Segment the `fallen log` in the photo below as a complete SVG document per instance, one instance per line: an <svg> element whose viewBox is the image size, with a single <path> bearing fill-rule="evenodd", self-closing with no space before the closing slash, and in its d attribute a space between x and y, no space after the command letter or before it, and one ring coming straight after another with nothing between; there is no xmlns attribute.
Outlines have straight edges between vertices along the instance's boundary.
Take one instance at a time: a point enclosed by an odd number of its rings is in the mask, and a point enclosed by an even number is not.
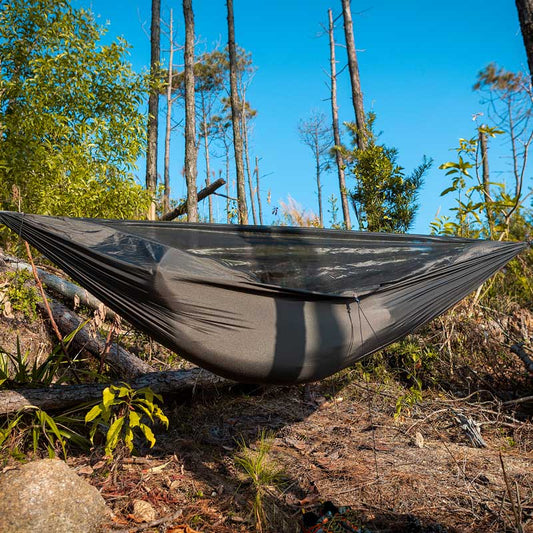
<svg viewBox="0 0 533 533"><path fill-rule="evenodd" d="M102 303L102 302L86 290L58 276L37 268L38 275L44 285L53 292L57 293L66 298L73 301L77 300L80 304L95 310L103 310L106 318L113 319L117 314ZM7 267L11 269L19 269L32 272L32 266L14 257L8 256L1 256L5 262Z"/></svg>
<svg viewBox="0 0 533 533"><path fill-rule="evenodd" d="M115 372L126 380L135 379L143 374L150 373L154 371L153 367L115 343L112 343L108 348L104 361L111 366ZM99 359L105 354L106 346L105 340L99 335L91 332L85 325L77 333L70 343L70 346L79 351L86 350ZM67 335L79 328L83 321L77 314L63 305L53 299L49 299L49 305L55 321L63 335Z"/></svg>
<svg viewBox="0 0 533 533"><path fill-rule="evenodd" d="M0 391L0 416L12 413L29 406L34 406L44 410L50 410L69 407L99 400L101 399L103 390L110 384L90 384L61 385L44 388L29 388ZM203 369L195 368L190 370L175 370L160 372L153 372L139 376L135 379L125 380L132 388L137 389L144 387L150 387L155 393L164 394L174 393L178 394L194 392L197 387L203 389L211 389L218 386L226 386L235 385L232 381L219 377ZM117 381L116 385L122 383Z"/></svg>
<svg viewBox="0 0 533 533"><path fill-rule="evenodd" d="M226 183L224 179L220 178L211 184L198 192L198 202L204 199L208 196L212 194L219 188ZM163 214L160 218L161 221L170 221L186 213L186 202L182 202L174 209L165 214Z"/></svg>
<svg viewBox="0 0 533 533"><path fill-rule="evenodd" d="M527 370L531 374L533 374L533 359L525 351L521 343L516 343L518 344L513 344L510 348L511 352L515 353L523 362Z"/></svg>

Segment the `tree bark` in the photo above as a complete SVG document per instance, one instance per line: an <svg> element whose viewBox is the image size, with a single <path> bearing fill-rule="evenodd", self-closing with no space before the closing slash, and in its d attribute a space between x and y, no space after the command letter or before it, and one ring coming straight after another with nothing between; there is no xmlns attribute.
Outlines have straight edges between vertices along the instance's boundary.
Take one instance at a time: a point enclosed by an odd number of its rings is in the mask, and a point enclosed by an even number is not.
<svg viewBox="0 0 533 533"><path fill-rule="evenodd" d="M241 118L243 138L243 143L246 166L246 170L248 182L251 205L252 213L252 217L254 225L257 225L257 217L254 198L254 191L251 174L249 154L248 133L248 127L246 107L245 91L243 87L241 97L242 105Z"/></svg>
<svg viewBox="0 0 533 533"><path fill-rule="evenodd" d="M237 84L237 59L235 39L233 4L233 0L227 0L228 43L228 47L230 68L230 93L234 149L237 189L239 224L248 224L248 216L246 200L243 156L243 141L240 128L241 120L241 107L239 103Z"/></svg>
<svg viewBox="0 0 533 533"><path fill-rule="evenodd" d="M315 138L315 147L314 145L316 168L317 194L318 198L319 214L320 226L324 227L322 199L321 175L320 154L319 139L317 131Z"/></svg>
<svg viewBox="0 0 533 533"><path fill-rule="evenodd" d="M151 83L149 95L148 112L147 142L146 165L146 187L154 199L156 193L157 177L158 128L159 92L155 82L159 78L160 60L160 0L152 0L151 27L151 52L150 69ZM152 200L148 215L149 220L155 220L155 202Z"/></svg>
<svg viewBox="0 0 533 533"><path fill-rule="evenodd" d="M490 182L487 139L486 133L479 131L479 140L482 162L482 168L483 188L486 214L489 227L489 236L492 237L493 233L493 219L491 207Z"/></svg>
<svg viewBox="0 0 533 533"><path fill-rule="evenodd" d="M103 390L110 384L95 383L93 384L63 385L37 389L33 388L0 391L0 415L12 413L28 406L35 406L44 410L49 410L68 407L88 402L101 400ZM198 389L213 388L219 386L230 386L236 384L202 369L196 368L189 370L175 370L160 372L152 372L141 375L134 379L123 379L135 389L149 387L157 394L180 393L191 393ZM122 382L115 382L117 386Z"/></svg>
<svg viewBox="0 0 533 533"><path fill-rule="evenodd" d="M153 371L152 367L117 344L112 343L105 357L104 361L108 364L122 377L127 380L136 378L141 375ZM100 360L105 352L106 346L105 340L97 334L91 333L85 325L74 337L70 343L70 347L78 351L85 350ZM79 327L84 321L75 313L58 302L51 299L49 303L54 319L63 335L67 336Z"/></svg>
<svg viewBox="0 0 533 533"><path fill-rule="evenodd" d="M528 65L530 73L530 78L533 84L533 0L516 0L516 3L524 45L528 61Z"/></svg>
<svg viewBox="0 0 533 533"><path fill-rule="evenodd" d="M337 87L336 60L334 34L334 30L332 10L328 10L329 26L330 59L331 95L332 119L332 125L334 136L334 143L337 148L335 150L335 158L337 169L341 202L345 227L347 230L351 230L351 223L344 170L345 166L340 150L341 144L339 125L337 99Z"/></svg>
<svg viewBox="0 0 533 533"><path fill-rule="evenodd" d="M210 165L209 140L208 136L207 113L205 102L205 96L203 91L201 95L202 109L202 123L204 142L204 150L206 170L206 188L209 187L211 174ZM214 222L213 215L213 209L212 198L209 194L208 200L209 222L212 223Z"/></svg>
<svg viewBox="0 0 533 533"><path fill-rule="evenodd" d="M260 225L263 225L263 217L261 200L260 191L260 180L258 158L256 155L255 160L255 167L254 171L256 176L256 193L257 197L258 209L259 221Z"/></svg>
<svg viewBox="0 0 533 533"><path fill-rule="evenodd" d="M207 197L212 194L219 188L226 183L222 178L220 178L203 189L199 191L197 195L198 201L201 201ZM170 212L160 217L160 221L170 221L185 213L187 209L187 202L183 202Z"/></svg>
<svg viewBox="0 0 533 533"><path fill-rule="evenodd" d="M196 183L197 177L197 155L196 136L195 113L195 91L194 68L194 17L192 5L192 0L183 0L183 10L185 25L185 54L184 52L185 64L184 68L185 76L185 174L187 189L187 218L188 222L198 222L198 208L197 187Z"/></svg>
<svg viewBox="0 0 533 533"><path fill-rule="evenodd" d="M524 351L522 344L515 344L510 347L511 352L515 353L523 362L528 372L533 376L533 358Z"/></svg>
<svg viewBox="0 0 533 533"><path fill-rule="evenodd" d="M361 88L358 64L353 29L353 25L350 4L350 0L342 0L345 38L348 57L348 62L351 82L352 94L352 99L355 115L357 130L356 142L360 149L365 150L367 146L365 127L366 122L363 103L363 96Z"/></svg>
<svg viewBox="0 0 533 533"><path fill-rule="evenodd" d="M165 213L169 210L170 196L170 172L169 168L170 154L171 122L172 100L173 62L174 47L173 36L173 10L170 8L169 31L169 45L170 43L168 74L167 80L166 97L167 106L166 119L165 144L164 165L164 189L162 207L163 213Z"/></svg>

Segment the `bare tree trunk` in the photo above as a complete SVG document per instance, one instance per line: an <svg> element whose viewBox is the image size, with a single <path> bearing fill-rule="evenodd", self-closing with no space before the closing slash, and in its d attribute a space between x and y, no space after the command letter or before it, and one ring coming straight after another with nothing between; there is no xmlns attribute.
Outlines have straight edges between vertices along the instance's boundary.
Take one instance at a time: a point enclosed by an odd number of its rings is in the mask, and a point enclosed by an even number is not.
<svg viewBox="0 0 533 533"><path fill-rule="evenodd" d="M246 200L244 174L243 153L243 141L240 129L241 117L241 107L238 100L237 77L237 61L234 24L233 4L233 0L227 0L228 41L228 46L230 69L230 94L232 115L233 137L236 176L239 219L239 224L248 224L248 216Z"/></svg>
<svg viewBox="0 0 533 533"><path fill-rule="evenodd" d="M328 10L329 24L330 57L331 81L331 95L332 117L332 125L334 136L334 143L337 148L341 146L339 126L337 99L336 59L335 50L334 31L332 9ZM341 202L345 226L347 230L351 230L351 223L344 169L345 165L339 149L335 149L335 157L339 183Z"/></svg>
<svg viewBox="0 0 533 533"><path fill-rule="evenodd" d="M173 10L170 8L169 33L169 40L170 46L166 96L167 106L166 120L165 143L164 168L164 189L162 207L163 214L169 210L170 194L170 173L169 169L170 151L171 127L172 97L173 63L174 46L173 37Z"/></svg>
<svg viewBox="0 0 533 533"><path fill-rule="evenodd" d="M155 85L155 81L158 77L160 66L160 0L152 0L151 27L151 52L150 69L151 83L149 95L148 112L147 142L146 165L146 187L154 199L157 185L157 162L158 140L158 121L159 91ZM148 218L155 221L155 203L153 200L149 209Z"/></svg>
<svg viewBox="0 0 533 533"><path fill-rule="evenodd" d="M229 150L229 146L225 142L225 151L226 173L226 202L227 224L231 223L231 218L232 220L230 209L231 202L230 197L230 169Z"/></svg>
<svg viewBox="0 0 533 533"><path fill-rule="evenodd" d="M485 133L479 130L479 142L482 160L482 166L483 186L486 214L489 227L489 234L492 238L493 232L493 219L491 207L492 199L490 193L490 179L489 170L488 153L487 138Z"/></svg>
<svg viewBox="0 0 533 533"><path fill-rule="evenodd" d="M361 88L358 64L354 38L353 27L350 4L350 0L342 0L344 24L345 38L348 57L348 62L351 82L352 94L352 100L355 113L357 132L356 140L359 148L363 150L366 149L367 143L365 128L365 116L363 102L363 96Z"/></svg>
<svg viewBox="0 0 533 533"><path fill-rule="evenodd" d="M205 96L202 91L202 122L204 142L204 150L206 169L206 187L209 187L211 174L210 165L209 140L208 135L207 114L205 106ZM214 222L213 213L213 209L212 196L209 196L208 200L209 222L212 223Z"/></svg>
<svg viewBox="0 0 533 533"><path fill-rule="evenodd" d="M533 83L533 0L516 0L516 4L526 53L528 60L528 64L530 73L530 77Z"/></svg>
<svg viewBox="0 0 533 533"><path fill-rule="evenodd" d="M185 24L185 64L184 68L185 74L185 174L187 189L187 218L188 222L198 222L198 205L196 180L197 176L197 155L196 136L195 113L195 92L194 69L194 17L192 5L192 0L183 0L183 9Z"/></svg>
<svg viewBox="0 0 533 533"><path fill-rule="evenodd" d="M254 171L256 176L256 190L258 207L259 221L260 224L263 225L263 219L261 199L260 192L260 182L259 167L258 163L259 161L257 155L255 158L255 167Z"/></svg>
<svg viewBox="0 0 533 533"><path fill-rule="evenodd" d="M323 215L322 200L322 194L321 179L320 181L321 176L320 153L318 134L315 137L315 152L316 170L317 192L318 199L319 213L320 226L324 227Z"/></svg>
<svg viewBox="0 0 533 533"><path fill-rule="evenodd" d="M247 177L252 211L252 216L254 225L257 225L257 218L255 206L254 195L254 191L252 179L251 174L249 154L248 135L248 129L246 113L246 105L245 92L243 87L241 98L242 104L241 118L243 137L244 152L245 156Z"/></svg>

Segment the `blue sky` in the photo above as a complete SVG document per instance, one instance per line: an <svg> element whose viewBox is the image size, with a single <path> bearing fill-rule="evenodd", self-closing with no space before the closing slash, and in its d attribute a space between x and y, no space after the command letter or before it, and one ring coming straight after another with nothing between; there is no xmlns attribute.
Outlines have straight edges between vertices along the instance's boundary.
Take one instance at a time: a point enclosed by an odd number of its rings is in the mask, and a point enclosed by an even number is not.
<svg viewBox="0 0 533 533"><path fill-rule="evenodd" d="M424 2L417 0L352 0L356 44L366 111L377 113L377 130L383 132L380 140L399 149L399 162L409 171L421 161L423 155L434 158L435 164L427 176L420 200L421 207L411 232L426 233L439 207L442 214L451 205L439 195L448 183L438 165L455 157L452 149L460 138L474 135L473 114L484 111L479 95L471 91L477 72L493 61L509 70L528 70L514 2L499 0ZM289 195L306 208L317 211L312 153L298 140L297 123L313 109L322 109L329 117L330 107L326 73L329 63L328 41L320 25L327 23L327 10L331 7L335 15L340 14L340 0L273 0L266 2L234 0L236 39L239 45L251 52L257 71L248 94L251 105L258 111L252 133L252 152L261 158L264 193L271 191L272 202L269 211ZM136 71L148 68L150 0L78 0L77 5L91 8L101 24L107 24L108 39L122 35L132 46L130 59ZM224 0L193 0L199 53L226 41L226 9ZM173 138L171 167L173 194L183 197L185 190L180 172L183 165L182 131L176 130ZM347 70L338 78L340 121L354 120L349 95L349 79ZM182 43L184 34L181 2L162 1L164 19L172 7L177 25L177 37ZM324 175L323 198L339 191L334 172ZM346 62L345 49L339 46L337 52L339 71ZM496 156L491 162L492 168L505 172L505 163ZM338 43L343 39L342 22L339 18L336 36ZM221 159L215 163L216 171L224 165ZM142 161L138 173L143 180L144 170Z"/></svg>

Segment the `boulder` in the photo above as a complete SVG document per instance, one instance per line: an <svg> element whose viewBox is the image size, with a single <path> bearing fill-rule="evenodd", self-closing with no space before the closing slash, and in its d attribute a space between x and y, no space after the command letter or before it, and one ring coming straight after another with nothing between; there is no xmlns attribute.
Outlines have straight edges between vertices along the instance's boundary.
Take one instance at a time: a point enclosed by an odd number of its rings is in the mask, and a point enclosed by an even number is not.
<svg viewBox="0 0 533 533"><path fill-rule="evenodd" d="M91 533L100 531L104 523L109 522L110 512L98 490L90 485L60 460L46 459L28 463L0 475L0 533L33 533L37 532L58 533L74 532L79 533Z"/></svg>

